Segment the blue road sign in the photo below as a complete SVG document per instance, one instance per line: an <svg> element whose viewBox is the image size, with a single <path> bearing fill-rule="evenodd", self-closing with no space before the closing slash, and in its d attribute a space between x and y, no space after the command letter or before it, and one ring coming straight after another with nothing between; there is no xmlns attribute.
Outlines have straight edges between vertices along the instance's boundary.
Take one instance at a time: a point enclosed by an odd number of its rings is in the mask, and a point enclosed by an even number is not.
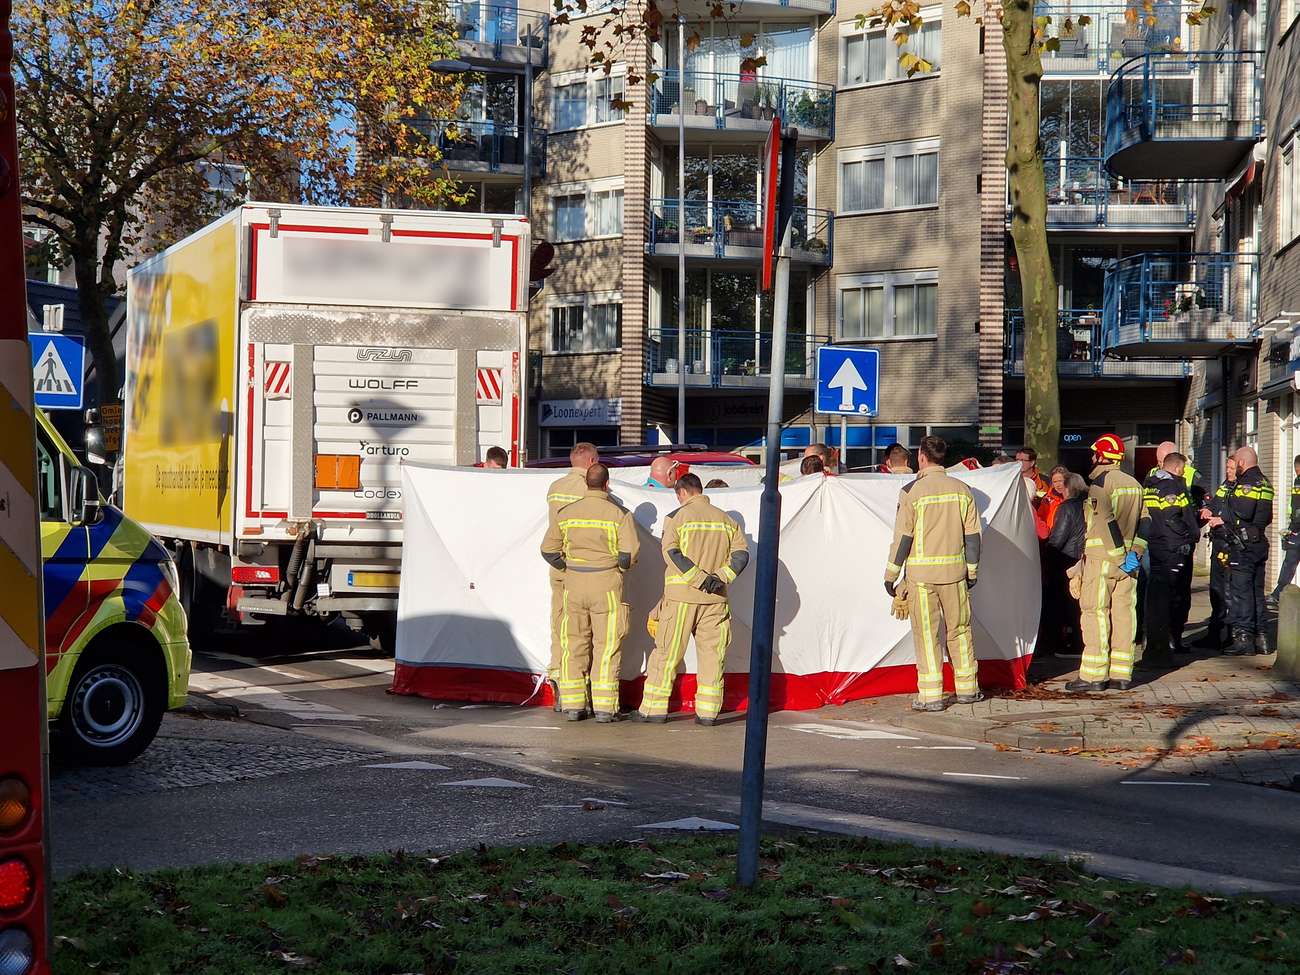
<svg viewBox="0 0 1300 975"><path fill-rule="evenodd" d="M35 401L35 405L46 410L61 409L81 409L83 402L85 366L85 346L83 337L51 333L28 333L31 348Z"/></svg>
<svg viewBox="0 0 1300 975"><path fill-rule="evenodd" d="M815 407L820 413L874 416L879 412L879 350L827 345L817 349L817 385Z"/></svg>

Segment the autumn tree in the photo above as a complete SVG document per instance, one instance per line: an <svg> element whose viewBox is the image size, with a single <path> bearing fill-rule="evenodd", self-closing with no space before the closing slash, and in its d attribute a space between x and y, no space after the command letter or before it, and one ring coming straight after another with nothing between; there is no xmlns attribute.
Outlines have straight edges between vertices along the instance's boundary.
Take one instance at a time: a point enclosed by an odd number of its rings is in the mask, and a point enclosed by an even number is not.
<svg viewBox="0 0 1300 975"><path fill-rule="evenodd" d="M1025 441L1036 449L1045 468L1055 464L1060 440L1060 412L1057 352L1058 295L1047 236L1047 196L1040 128L1040 85L1043 73L1042 52L1058 50L1060 37L1091 23L1088 16L1054 18L1037 12L1034 0L984 0L974 12L970 0L956 0L954 7L959 16L973 16L999 35L1007 66L1009 131L1006 164L1011 202L1010 231L1017 258L1024 305ZM602 18L589 20L581 29L580 41L589 48L591 65L609 71L630 38L642 37L653 43L681 12L698 19L737 20L743 15L743 0L711 0L689 10L680 3L668 10L654 0L634 0L609 7ZM934 68L907 45L923 24L919 0L886 0L858 17L858 26L884 27L894 34L900 67L910 76ZM1131 25L1156 25L1155 0L1131 0L1116 4ZM588 10L588 0L554 0L557 23ZM1201 0L1193 0L1187 7L1186 22L1197 27L1216 11ZM740 71L756 70L765 60L759 56L741 61ZM692 29L686 41L689 50L699 46L700 34ZM641 80L632 70L628 72L629 85ZM657 74L652 67L647 82L654 83ZM742 34L741 46L753 43Z"/></svg>
<svg viewBox="0 0 1300 975"><path fill-rule="evenodd" d="M103 401L113 400L120 384L107 327L106 300L120 291L122 266L139 247L164 245L198 228L231 204L232 195L214 191L209 176L235 163L251 191L291 202L375 205L387 195L431 207L456 194L455 184L440 165L436 119L453 118L464 83L432 69L434 61L454 54L454 35L438 5L406 0L17 0L13 17L24 222L47 230L57 260L71 264Z"/></svg>

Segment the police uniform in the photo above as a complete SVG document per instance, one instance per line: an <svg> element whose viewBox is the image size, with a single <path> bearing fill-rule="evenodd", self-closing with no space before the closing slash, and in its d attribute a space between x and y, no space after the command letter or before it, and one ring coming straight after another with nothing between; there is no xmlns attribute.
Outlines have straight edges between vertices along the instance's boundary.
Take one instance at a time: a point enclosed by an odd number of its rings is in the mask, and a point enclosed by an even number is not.
<svg viewBox="0 0 1300 975"><path fill-rule="evenodd" d="M1190 567L1194 565L1196 544L1199 540L1199 526L1197 536L1193 543L1192 553L1188 560L1189 569L1181 577L1182 591L1175 610L1180 614L1172 620L1179 638L1174 647L1182 653L1181 634L1185 628L1190 609L1193 572ZM1205 505L1208 495L1200 478L1199 472L1191 462L1187 461L1184 466L1183 478L1191 500L1194 514ZM1157 467L1152 469L1148 476L1155 474L1161 468Z"/></svg>
<svg viewBox="0 0 1300 975"><path fill-rule="evenodd" d="M938 467L928 467L901 490L891 550L894 554L884 573L887 586L892 586L906 569L909 618L912 626L918 677L918 702L923 705L943 701L943 649L937 640L940 620L945 624L947 653L952 663L956 691L961 699L979 694L968 590L976 582L980 552L981 529L976 505L970 488Z"/></svg>
<svg viewBox="0 0 1300 975"><path fill-rule="evenodd" d="M560 626L561 652L557 679L563 711L572 716L585 710L589 696L597 719L611 720L618 712L621 642L628 629L629 608L623 601L623 576L637 558L639 543L631 514L601 490L587 489L581 499L561 508L548 529L542 545L542 555L554 568L563 569L562 620Z"/></svg>
<svg viewBox="0 0 1300 975"><path fill-rule="evenodd" d="M662 542L665 567L664 596L659 613L655 645L648 662L641 714L650 717L665 716L677 671L692 635L697 650L696 717L707 721L716 718L722 707L725 656L732 637L728 587L749 562L746 538L735 520L700 494L691 497L665 519Z"/></svg>
<svg viewBox="0 0 1300 975"><path fill-rule="evenodd" d="M1228 622L1232 632L1233 646L1228 652L1238 655L1252 652L1269 653L1264 585L1264 571L1269 549L1264 530L1271 524L1274 493L1271 485L1258 465L1238 473L1236 481L1224 501L1222 516L1228 529L1228 583L1231 594Z"/></svg>
<svg viewBox="0 0 1300 975"><path fill-rule="evenodd" d="M1290 496L1289 519L1288 528L1282 539L1284 557L1272 598L1277 600L1285 586L1293 581L1296 570L1300 565L1300 475L1293 479Z"/></svg>
<svg viewBox="0 0 1300 975"><path fill-rule="evenodd" d="M1228 585L1228 571L1229 545L1227 528L1221 526L1209 528L1209 536L1211 548L1209 587L1211 612L1205 637L1196 645L1221 650L1223 643L1223 636L1228 626L1228 607L1230 603L1230 591ZM1229 497L1236 481L1225 480L1206 500L1205 505L1211 514L1222 517Z"/></svg>
<svg viewBox="0 0 1300 975"><path fill-rule="evenodd" d="M547 671L547 679L553 681L557 679L563 650L560 635L561 626L564 615L563 603L564 583L564 572L553 567L550 571L551 605L551 656ZM550 485L547 494L548 528L554 525L558 513L562 508L583 498L587 490L585 470L574 469ZM558 698L555 707L559 708Z"/></svg>
<svg viewBox="0 0 1300 975"><path fill-rule="evenodd" d="M1183 630L1189 609L1186 603L1190 596L1188 584L1192 573L1192 555L1200 533L1199 510L1186 480L1158 469L1144 481L1144 502L1150 521L1147 535L1150 569L1145 596L1146 648L1143 659L1148 663L1169 662L1171 649L1181 651Z"/></svg>
<svg viewBox="0 0 1300 975"><path fill-rule="evenodd" d="M1142 485L1120 469L1117 463L1100 463L1091 472L1085 544L1079 601L1084 650L1079 673L1079 680L1091 683L1131 680L1137 622L1136 580L1121 569L1127 553L1131 551L1140 557L1145 550L1146 519Z"/></svg>

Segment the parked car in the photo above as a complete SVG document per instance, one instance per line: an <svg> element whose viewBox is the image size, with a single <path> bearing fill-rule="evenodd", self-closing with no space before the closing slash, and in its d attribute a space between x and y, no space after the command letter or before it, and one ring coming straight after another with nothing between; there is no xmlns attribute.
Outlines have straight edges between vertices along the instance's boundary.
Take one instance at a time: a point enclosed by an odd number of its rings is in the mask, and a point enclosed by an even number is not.
<svg viewBox="0 0 1300 975"><path fill-rule="evenodd" d="M679 464L679 473L686 473L692 465L749 467L756 466L752 460L739 454L712 450L703 445L685 444L669 445L627 445L615 447L598 447L601 462L611 468L641 467L648 466L658 457L666 456ZM567 454L561 456L532 461L525 465L530 468L567 468L570 462Z"/></svg>

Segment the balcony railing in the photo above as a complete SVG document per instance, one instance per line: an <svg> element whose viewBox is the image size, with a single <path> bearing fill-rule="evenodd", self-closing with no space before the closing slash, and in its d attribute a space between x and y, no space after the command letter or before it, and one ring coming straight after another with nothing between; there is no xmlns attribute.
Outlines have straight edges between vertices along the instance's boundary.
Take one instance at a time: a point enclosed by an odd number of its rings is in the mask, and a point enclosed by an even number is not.
<svg viewBox="0 0 1300 975"><path fill-rule="evenodd" d="M1190 229L1195 219L1194 197L1189 184L1171 180L1127 180L1106 174L1100 157L1048 158L1043 161L1048 197L1048 222L1050 227L1067 228L1156 229Z"/></svg>
<svg viewBox="0 0 1300 975"><path fill-rule="evenodd" d="M686 215L685 242L690 255L736 260L760 260L763 241L760 206L753 202L688 200L685 205ZM791 220L791 259L807 263L829 266L832 260L834 220L831 211L797 206ZM674 199L655 199L650 201L647 252L651 254L676 253L682 239L678 224L678 201Z"/></svg>
<svg viewBox="0 0 1300 975"><path fill-rule="evenodd" d="M1257 255L1228 253L1170 254L1139 254L1112 262L1105 270L1102 343L1104 354L1132 358L1174 357L1203 358L1216 357L1233 346L1251 342L1257 296Z"/></svg>
<svg viewBox="0 0 1300 975"><path fill-rule="evenodd" d="M1063 378L1159 378L1178 379L1190 376L1190 364L1182 360L1130 361L1104 358L1101 348L1102 314L1098 309L1059 309L1056 339L1058 375ZM1021 308L1007 310L1004 337L1004 372L1010 376L1024 376L1024 316Z"/></svg>
<svg viewBox="0 0 1300 975"><path fill-rule="evenodd" d="M525 150L522 127L483 120L422 120L409 123L438 146L450 170L490 172L515 171L521 173L525 162ZM532 131L531 148L533 174L539 176L545 175L547 132L535 126Z"/></svg>
<svg viewBox="0 0 1300 975"><path fill-rule="evenodd" d="M1129 178L1218 179L1228 177L1263 133L1259 102L1261 57L1257 52L1222 51L1210 52L1147 54L1127 61L1115 71L1107 88L1104 156L1109 171Z"/></svg>
<svg viewBox="0 0 1300 975"><path fill-rule="evenodd" d="M715 388L768 386L772 371L773 344L771 333L744 329L711 329L689 328L685 330L686 344L686 380L688 385ZM645 381L647 385L676 385L678 381L678 330L674 328L651 329L647 339L645 357ZM814 383L816 349L830 341L830 337L792 331L787 337L783 356L786 385L805 387Z"/></svg>
<svg viewBox="0 0 1300 975"><path fill-rule="evenodd" d="M547 63L550 18L547 14L534 11L523 11L511 6L487 4L466 0L454 0L448 7L459 39L469 55L476 58L503 61L522 61L529 56L539 68Z"/></svg>
<svg viewBox="0 0 1300 975"><path fill-rule="evenodd" d="M684 86L678 69L661 71L651 96L650 125L675 124L680 105L684 105L687 126L694 128L748 129L760 134L766 132L774 115L780 115L785 124L796 127L802 137L831 139L834 131L834 86L811 81L757 76L750 74L686 70Z"/></svg>
<svg viewBox="0 0 1300 975"><path fill-rule="evenodd" d="M1144 5L1133 0L1127 3L1073 3L1068 0L1035 4L1036 16L1051 18L1049 33L1059 39L1059 50L1042 52L1044 73L1109 73L1123 61L1139 55L1186 50L1192 29L1186 23L1187 7L1174 1ZM1081 17L1090 19L1087 25L1078 24ZM1067 19L1071 23L1068 31L1065 26Z"/></svg>

